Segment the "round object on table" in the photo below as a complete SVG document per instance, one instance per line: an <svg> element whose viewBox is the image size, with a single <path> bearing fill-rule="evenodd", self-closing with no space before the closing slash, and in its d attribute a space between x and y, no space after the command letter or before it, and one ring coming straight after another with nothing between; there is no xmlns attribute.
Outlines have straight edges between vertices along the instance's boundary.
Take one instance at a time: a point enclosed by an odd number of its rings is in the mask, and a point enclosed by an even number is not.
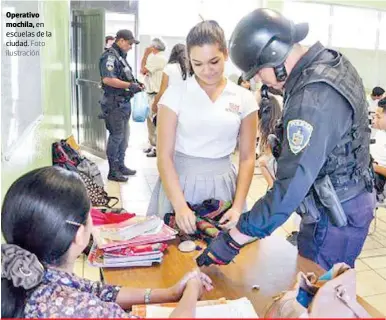
<svg viewBox="0 0 386 320"><path fill-rule="evenodd" d="M196 245L193 241L189 240L185 241L184 241L179 244L178 249L182 252L191 252L195 250L196 249Z"/></svg>

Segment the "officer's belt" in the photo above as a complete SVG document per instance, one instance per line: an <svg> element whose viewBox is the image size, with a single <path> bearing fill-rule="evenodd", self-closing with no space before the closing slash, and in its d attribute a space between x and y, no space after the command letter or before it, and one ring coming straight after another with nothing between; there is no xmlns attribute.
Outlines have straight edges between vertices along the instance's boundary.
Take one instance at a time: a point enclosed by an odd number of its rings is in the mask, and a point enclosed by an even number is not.
<svg viewBox="0 0 386 320"><path fill-rule="evenodd" d="M105 95L107 94L104 95L108 103L109 102L122 102L129 99L127 98L129 97L118 95Z"/></svg>

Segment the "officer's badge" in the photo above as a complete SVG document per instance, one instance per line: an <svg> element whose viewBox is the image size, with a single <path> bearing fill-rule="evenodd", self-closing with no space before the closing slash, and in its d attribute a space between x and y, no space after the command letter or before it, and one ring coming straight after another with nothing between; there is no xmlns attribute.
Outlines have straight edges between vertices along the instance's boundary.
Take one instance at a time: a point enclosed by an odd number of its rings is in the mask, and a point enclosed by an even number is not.
<svg viewBox="0 0 386 320"><path fill-rule="evenodd" d="M108 71L112 71L114 68L114 64L115 58L113 56L109 56L106 63L106 67Z"/></svg>
<svg viewBox="0 0 386 320"><path fill-rule="evenodd" d="M305 148L308 144L310 140L313 129L313 126L303 120L295 119L297 120L292 120L288 122L287 129L287 137L291 151L295 154L297 154Z"/></svg>

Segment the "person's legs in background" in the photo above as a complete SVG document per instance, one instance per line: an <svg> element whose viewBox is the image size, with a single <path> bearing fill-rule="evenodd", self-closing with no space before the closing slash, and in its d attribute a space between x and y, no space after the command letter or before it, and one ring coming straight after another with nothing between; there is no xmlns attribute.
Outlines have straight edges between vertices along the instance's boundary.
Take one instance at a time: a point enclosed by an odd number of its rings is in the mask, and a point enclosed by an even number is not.
<svg viewBox="0 0 386 320"><path fill-rule="evenodd" d="M129 117L124 121L123 134L123 138L119 146L118 153L119 167L119 171L124 175L135 175L137 170L133 170L125 166L125 155L128 147L128 143L130 135L130 130Z"/></svg>
<svg viewBox="0 0 386 320"><path fill-rule="evenodd" d="M154 113L151 109L146 120L147 124L148 132L148 139L150 146L143 151L147 153L147 157L156 157L156 126L155 128L153 121ZM148 94L149 107L150 106L151 106L156 95L157 94L150 93L152 94Z"/></svg>

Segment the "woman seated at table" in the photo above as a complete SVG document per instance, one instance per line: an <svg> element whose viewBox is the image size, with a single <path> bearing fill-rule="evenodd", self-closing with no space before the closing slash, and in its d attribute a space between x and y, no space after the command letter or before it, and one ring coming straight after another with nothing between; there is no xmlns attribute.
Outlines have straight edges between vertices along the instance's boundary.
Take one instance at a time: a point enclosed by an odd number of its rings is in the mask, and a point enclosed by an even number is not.
<svg viewBox="0 0 386 320"><path fill-rule="evenodd" d="M121 318L130 316L125 310L136 304L180 301L171 317L194 317L196 303L204 291L212 289L211 279L197 270L189 273L175 285L166 289L138 289L108 285L79 278L73 274L75 261L88 244L92 226L90 215L90 202L84 185L78 174L56 167L44 167L27 173L13 183L6 195L3 204L1 216L1 228L7 244L2 244L1 317L47 318L52 317L82 318L111 317Z"/></svg>

